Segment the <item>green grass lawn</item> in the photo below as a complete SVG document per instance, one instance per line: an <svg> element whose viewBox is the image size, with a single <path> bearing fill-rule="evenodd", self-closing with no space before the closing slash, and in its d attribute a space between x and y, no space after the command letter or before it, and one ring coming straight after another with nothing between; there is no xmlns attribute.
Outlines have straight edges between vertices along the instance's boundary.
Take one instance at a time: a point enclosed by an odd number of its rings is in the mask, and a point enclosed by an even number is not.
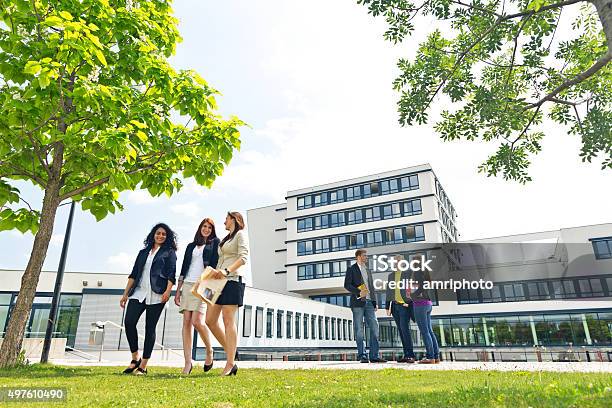
<svg viewBox="0 0 612 408"><path fill-rule="evenodd" d="M18 405L42 407L63 406L102 407L106 406L161 407L181 406L216 407L250 406L255 407L293 406L314 407L408 406L412 407L471 406L489 407L493 406L528 407L612 407L612 375L608 374L461 371L406 371L398 369L386 369L378 371L360 370L282 370L240 369L236 377L219 378L220 369L216 369L204 374L200 367L195 367L191 376L182 376L177 369L152 367L149 376L120 375L121 367L86 368L32 365L28 367L0 371L0 387L67 387L69 403L34 403ZM17 403L6 403L2 406L17 406Z"/></svg>

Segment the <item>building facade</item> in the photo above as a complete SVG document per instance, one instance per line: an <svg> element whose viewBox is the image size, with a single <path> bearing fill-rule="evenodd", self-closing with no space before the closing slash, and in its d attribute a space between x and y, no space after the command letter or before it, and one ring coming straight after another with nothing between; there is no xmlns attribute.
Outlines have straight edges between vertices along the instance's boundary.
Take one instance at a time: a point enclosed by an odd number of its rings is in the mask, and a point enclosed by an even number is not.
<svg viewBox="0 0 612 408"><path fill-rule="evenodd" d="M492 290L459 290L450 294L434 291L434 328L442 347L612 346L612 223L461 242L457 227L457 212L430 165L422 165L288 192L285 203L248 210L254 286L345 307L349 304L349 295L343 287L345 271L354 260L354 250L365 247L370 255L402 254L407 259L422 254L429 256L436 251L457 244L460 250L492 252L490 244L504 245L499 256L489 256L484 267L496 282ZM400 344L394 323L381 308L378 312L383 346L396 347ZM378 304L383 307L387 304L384 291L377 291ZM413 324L414 343L420 345L420 336ZM509 256L518 258L512 261L503 258Z"/></svg>

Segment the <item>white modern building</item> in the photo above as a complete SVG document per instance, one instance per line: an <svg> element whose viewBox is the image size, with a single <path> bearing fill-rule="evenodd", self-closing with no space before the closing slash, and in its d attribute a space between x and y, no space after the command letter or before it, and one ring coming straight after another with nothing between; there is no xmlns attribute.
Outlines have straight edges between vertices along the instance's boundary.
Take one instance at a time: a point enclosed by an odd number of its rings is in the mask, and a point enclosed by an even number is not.
<svg viewBox="0 0 612 408"><path fill-rule="evenodd" d="M367 248L369 255L402 254L407 259L418 254L431 257L440 252L454 249L462 275L487 274L495 284L492 289L436 291L434 303L435 330L443 347L611 346L612 340L612 224L587 226L462 242L456 226L457 213L431 167L428 164L290 191L284 203L248 210L249 234L252 250L253 286L346 307L350 298L343 286L345 271L353 261L356 248ZM386 347L398 347L399 343L394 324L382 309L378 311L382 342ZM376 294L380 306L386 305L384 290ZM477 264L469 265L476 252L483 258ZM414 342L420 344L418 333L413 326Z"/></svg>
<svg viewBox="0 0 612 408"><path fill-rule="evenodd" d="M438 179L429 165L422 165L288 192L285 203L249 210L247 214L249 230L253 276L253 286L306 297L344 295L343 281L346 268L353 261L355 249L362 248L384 247L390 249L412 243L415 248L431 248L445 242L456 242L459 236L456 224L456 211ZM330 299L332 303L347 304Z"/></svg>

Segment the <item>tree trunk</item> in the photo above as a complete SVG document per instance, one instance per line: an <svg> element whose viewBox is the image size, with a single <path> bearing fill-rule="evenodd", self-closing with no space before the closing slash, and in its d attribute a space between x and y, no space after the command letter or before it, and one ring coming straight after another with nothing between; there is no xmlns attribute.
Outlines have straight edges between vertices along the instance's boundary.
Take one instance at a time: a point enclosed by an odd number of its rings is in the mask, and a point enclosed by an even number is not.
<svg viewBox="0 0 612 408"><path fill-rule="evenodd" d="M598 13L599 18L602 24L602 27L605 34L608 45L608 54L612 54L612 0L591 0L591 3L595 6Z"/></svg>
<svg viewBox="0 0 612 408"><path fill-rule="evenodd" d="M54 150L54 156L52 168L52 174L49 178L46 188L41 212L40 225L35 237L30 258L21 281L21 285L17 302L10 315L9 322L0 351L0 368L10 367L15 365L20 351L27 321L31 310L38 282L53 230L57 210L60 203L60 190L61 186L60 177L63 155L63 146L60 142Z"/></svg>

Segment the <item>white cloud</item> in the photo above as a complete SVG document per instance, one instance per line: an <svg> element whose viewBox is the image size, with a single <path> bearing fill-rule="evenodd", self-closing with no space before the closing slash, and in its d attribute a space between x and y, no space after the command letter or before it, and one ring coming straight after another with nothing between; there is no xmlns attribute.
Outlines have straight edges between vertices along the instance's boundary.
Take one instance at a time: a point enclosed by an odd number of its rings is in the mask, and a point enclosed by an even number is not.
<svg viewBox="0 0 612 408"><path fill-rule="evenodd" d="M193 202L187 202L185 203L172 205L170 208L173 212L178 214L183 215L190 217L195 217L199 216L201 212L201 208L197 203Z"/></svg>
<svg viewBox="0 0 612 408"><path fill-rule="evenodd" d="M157 198L151 196L147 190L140 189L136 190L127 192L127 199L132 203L141 205L144 204L151 204L156 202Z"/></svg>
<svg viewBox="0 0 612 408"><path fill-rule="evenodd" d="M107 263L112 270L112 272L130 272L133 265L134 260L134 256L123 252L117 253L119 254L108 256Z"/></svg>

